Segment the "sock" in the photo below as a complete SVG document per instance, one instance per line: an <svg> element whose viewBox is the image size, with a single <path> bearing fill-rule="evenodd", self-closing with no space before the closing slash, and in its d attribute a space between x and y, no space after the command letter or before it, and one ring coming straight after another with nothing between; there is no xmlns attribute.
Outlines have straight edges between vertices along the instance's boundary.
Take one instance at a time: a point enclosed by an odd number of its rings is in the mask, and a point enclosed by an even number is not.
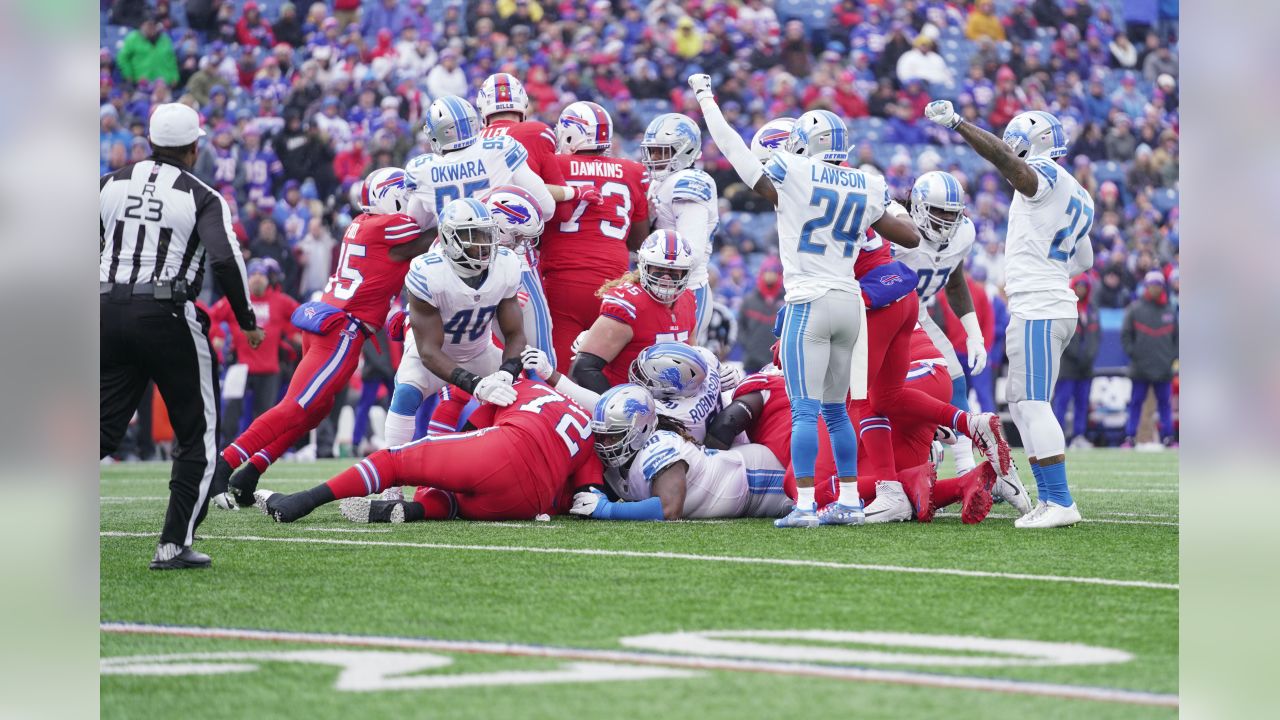
<svg viewBox="0 0 1280 720"><path fill-rule="evenodd" d="M226 447L221 453L224 460L234 469L243 463L249 460L250 454L241 448L238 444L233 442Z"/></svg>
<svg viewBox="0 0 1280 720"><path fill-rule="evenodd" d="M1037 498L1043 502L1048 499L1048 493L1043 476L1043 472L1038 462L1034 459L1030 459L1029 462L1031 466L1032 472L1036 482L1037 490Z"/></svg>
<svg viewBox="0 0 1280 720"><path fill-rule="evenodd" d="M937 509L941 509L947 506L958 502L962 499L964 486L963 477L951 478L937 481L933 489L933 496L934 504Z"/></svg>
<svg viewBox="0 0 1280 720"><path fill-rule="evenodd" d="M856 478L851 481L843 481L839 482L839 490L837 502L843 505L850 506L857 506L860 502L859 483Z"/></svg>
<svg viewBox="0 0 1280 720"><path fill-rule="evenodd" d="M969 407L968 388L966 376L962 374L952 380L953 393L952 394L951 403L956 407L967 411Z"/></svg>
<svg viewBox="0 0 1280 720"><path fill-rule="evenodd" d="M298 517L304 516L319 507L338 499L330 488L328 483L324 483L304 491L290 495L287 499L290 512L298 513Z"/></svg>
<svg viewBox="0 0 1280 720"><path fill-rule="evenodd" d="M973 457L973 446L972 441L967 435L959 435L952 447L954 465L958 475L962 475L970 471L976 466L976 462Z"/></svg>
<svg viewBox="0 0 1280 720"><path fill-rule="evenodd" d="M797 487L797 497L796 506L798 509L811 511L816 509L814 490L813 486L807 487Z"/></svg>
<svg viewBox="0 0 1280 720"><path fill-rule="evenodd" d="M1072 505L1074 501L1069 489L1067 481L1066 465L1065 460L1062 462L1039 466L1048 499L1056 504L1066 507Z"/></svg>
<svg viewBox="0 0 1280 720"><path fill-rule="evenodd" d="M452 433L457 431L460 426L462 416L471 396L461 389L449 385L439 393L440 402L436 407L428 425L428 434Z"/></svg>
<svg viewBox="0 0 1280 720"><path fill-rule="evenodd" d="M322 485L327 488L334 499L339 499L355 497L363 497L370 494L366 477L360 465L353 465Z"/></svg>
<svg viewBox="0 0 1280 720"><path fill-rule="evenodd" d="M421 512L422 516L417 519L444 520L450 520L456 518L458 514L458 506L455 496L451 493L434 487L419 487L414 494L411 506L417 506L415 512ZM408 520L409 511L414 508L410 507L406 509L406 520Z"/></svg>
<svg viewBox="0 0 1280 720"><path fill-rule="evenodd" d="M820 403L811 399L799 398L792 401L792 435L791 439L792 463L797 478L814 479L818 445L817 420ZM809 502L813 501L812 488L809 488Z"/></svg>
<svg viewBox="0 0 1280 720"><path fill-rule="evenodd" d="M258 451L251 457L249 461L252 466L257 469L259 475L266 471L272 463L273 459L267 455L265 451Z"/></svg>
<svg viewBox="0 0 1280 720"><path fill-rule="evenodd" d="M892 421L904 425L922 422L955 428L961 435L967 435L969 431L967 412L951 404L943 402L915 388L907 387L898 396L893 404L885 409L885 415Z"/></svg>
<svg viewBox="0 0 1280 720"><path fill-rule="evenodd" d="M857 460L858 438L854 433L847 406L842 402L835 403L823 403L821 407L823 416L830 438L836 466L837 475L842 478L851 478L857 476Z"/></svg>
<svg viewBox="0 0 1280 720"><path fill-rule="evenodd" d="M872 478L865 476L860 476L857 480L856 484L859 497L864 506L873 502L876 496L876 481Z"/></svg>
<svg viewBox="0 0 1280 720"><path fill-rule="evenodd" d="M860 476L875 480L895 479L896 474L893 470L895 460L892 441L892 429L888 419L880 415L869 415L862 417L859 423L859 439L865 451Z"/></svg>
<svg viewBox="0 0 1280 720"><path fill-rule="evenodd" d="M404 415L394 412L387 412L384 436L388 447L395 447L410 442L413 438L415 426L415 415Z"/></svg>

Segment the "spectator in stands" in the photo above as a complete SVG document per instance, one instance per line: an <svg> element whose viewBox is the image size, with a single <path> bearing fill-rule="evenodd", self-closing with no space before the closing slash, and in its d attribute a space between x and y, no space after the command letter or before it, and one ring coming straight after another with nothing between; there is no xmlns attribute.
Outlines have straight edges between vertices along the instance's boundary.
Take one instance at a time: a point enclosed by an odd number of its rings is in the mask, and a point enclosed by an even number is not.
<svg viewBox="0 0 1280 720"><path fill-rule="evenodd" d="M307 232L295 247L300 269L300 298L309 299L311 295L323 290L332 271L333 257L337 244L321 216L313 216L309 222Z"/></svg>
<svg viewBox="0 0 1280 720"><path fill-rule="evenodd" d="M138 29L130 32L126 37L116 61L124 79L131 82L137 82L141 80L163 80L170 85L178 83L179 77L177 58L169 35L162 32L159 25L152 16L147 15Z"/></svg>
<svg viewBox="0 0 1280 720"><path fill-rule="evenodd" d="M1041 27L1051 28L1056 29L1061 27L1065 22L1065 18L1057 0L1034 0L1032 7L1032 11L1036 20Z"/></svg>
<svg viewBox="0 0 1280 720"><path fill-rule="evenodd" d="M450 48L440 52L440 61L428 74L426 78L426 88L429 96L434 99L446 95L466 96L468 87L467 79L464 71L459 65L459 56L456 50Z"/></svg>
<svg viewBox="0 0 1280 720"><path fill-rule="evenodd" d="M1029 41L1036 37L1037 22L1035 18L1027 9L1027 0L1015 0L1012 6L1003 20L1007 35L1012 41Z"/></svg>
<svg viewBox="0 0 1280 720"><path fill-rule="evenodd" d="M275 44L275 38L271 26L261 14L258 4L253 0L249 0L244 5L240 19L236 22L236 39L239 44L244 46L269 48Z"/></svg>
<svg viewBox="0 0 1280 720"><path fill-rule="evenodd" d="M1132 296L1130 287L1125 283L1126 271L1122 264L1113 261L1103 269L1101 285L1098 290L1097 303L1099 307L1104 308L1119 309L1127 307Z"/></svg>
<svg viewBox="0 0 1280 720"><path fill-rule="evenodd" d="M1132 43L1127 35L1119 32L1109 44L1109 49L1112 59L1111 65L1115 68L1126 70L1135 68L1138 63L1138 50Z"/></svg>
<svg viewBox="0 0 1280 720"><path fill-rule="evenodd" d="M302 24L297 15L296 7L291 1L281 4L279 18L272 27L272 32L277 43L283 43L294 48L302 47L306 41L303 31Z"/></svg>
<svg viewBox="0 0 1280 720"><path fill-rule="evenodd" d="M1085 437L1090 406L1090 393L1094 371L1094 366L1100 343L1100 326L1096 311L1091 304L1091 295L1093 282L1086 273L1073 278L1071 285L1076 295L1078 315L1076 330L1062 356L1058 380L1055 388L1054 411L1062 428L1070 428L1068 435L1069 444L1073 447L1091 447L1092 443ZM1073 423L1069 426L1065 421L1068 406L1073 406Z"/></svg>
<svg viewBox="0 0 1280 720"><path fill-rule="evenodd" d="M1136 148L1133 162L1126 176L1126 186L1131 194L1139 195L1146 189L1162 186L1162 178L1159 171L1153 164L1153 150L1145 144L1141 144Z"/></svg>
<svg viewBox="0 0 1280 720"><path fill-rule="evenodd" d="M104 175L112 146L118 143L128 143L132 138L132 133L119 125L119 114L114 105L108 104L100 106L100 170Z"/></svg>
<svg viewBox="0 0 1280 720"><path fill-rule="evenodd" d="M1167 446L1173 444L1173 429L1171 399L1171 386L1178 357L1178 317L1169 303L1164 275L1157 271L1151 271L1144 277L1141 296L1127 308L1122 326L1121 337L1124 350L1130 361L1130 375L1133 385L1125 440L1121 447L1134 447L1142 412L1149 391L1154 391L1159 414L1159 433L1161 441Z"/></svg>
<svg viewBox="0 0 1280 720"><path fill-rule="evenodd" d="M781 263L774 255L763 260L757 275L755 287L747 293L743 299L738 318L739 339L744 351L743 362L744 370L750 373L771 362L771 347L776 338L773 334L775 320L782 303L784 289L782 284Z"/></svg>
<svg viewBox="0 0 1280 720"><path fill-rule="evenodd" d="M993 0L977 0L970 11L966 24L965 35L971 40L977 41L981 38L988 38L992 40L1001 42L1006 39L1005 29L996 15Z"/></svg>
<svg viewBox="0 0 1280 720"><path fill-rule="evenodd" d="M1129 118L1117 109L1112 115L1112 129L1108 134L1105 141L1107 159L1115 161L1127 161L1133 159L1138 142L1137 138L1133 135Z"/></svg>
<svg viewBox="0 0 1280 720"><path fill-rule="evenodd" d="M360 33L366 42L372 43L381 30L393 31L403 27L405 21L411 19L409 8L398 0L371 0L363 6L361 13L361 28Z"/></svg>
<svg viewBox="0 0 1280 720"><path fill-rule="evenodd" d="M702 31L696 27L693 19L687 15L683 15L678 19L676 31L672 40L671 51L677 56L687 60L695 58L702 53L704 40Z"/></svg>
<svg viewBox="0 0 1280 720"><path fill-rule="evenodd" d="M1178 76L1178 60L1167 45L1161 45L1159 48L1147 54L1142 69L1144 78L1153 84L1160 75L1168 75L1176 80Z"/></svg>
<svg viewBox="0 0 1280 720"><path fill-rule="evenodd" d="M935 43L928 35L922 33L915 38L912 49L904 53L898 61L896 68L896 75L900 83L905 84L912 80L920 80L935 85L949 85L953 79L952 73L943 57L937 52Z"/></svg>

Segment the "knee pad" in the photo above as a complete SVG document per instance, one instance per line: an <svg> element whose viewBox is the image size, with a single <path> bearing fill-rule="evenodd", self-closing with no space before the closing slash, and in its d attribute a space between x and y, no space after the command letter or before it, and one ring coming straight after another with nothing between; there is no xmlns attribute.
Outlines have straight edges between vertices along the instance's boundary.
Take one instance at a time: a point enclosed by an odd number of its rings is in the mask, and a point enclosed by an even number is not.
<svg viewBox="0 0 1280 720"><path fill-rule="evenodd" d="M411 384L396 384L390 404L390 412L406 416L414 416L423 402L423 394L421 390Z"/></svg>
<svg viewBox="0 0 1280 720"><path fill-rule="evenodd" d="M843 403L823 403L821 406L822 415L826 423L829 433L834 433L845 427L852 427L848 412L847 406Z"/></svg>
<svg viewBox="0 0 1280 720"><path fill-rule="evenodd" d="M806 425L816 425L821 405L818 400L810 399L797 399L792 401L791 406L793 426Z"/></svg>

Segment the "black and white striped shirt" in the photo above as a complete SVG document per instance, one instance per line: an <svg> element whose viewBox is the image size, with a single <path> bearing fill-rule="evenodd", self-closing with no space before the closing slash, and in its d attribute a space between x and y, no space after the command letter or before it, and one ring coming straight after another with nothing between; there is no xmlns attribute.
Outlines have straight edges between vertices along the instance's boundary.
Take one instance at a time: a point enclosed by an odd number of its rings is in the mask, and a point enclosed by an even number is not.
<svg viewBox="0 0 1280 720"><path fill-rule="evenodd" d="M231 210L222 196L181 165L167 159L150 158L100 177L100 281L121 284L152 283L158 281L185 280L194 293L202 286L206 254L216 279L226 294L240 326L245 329L257 327L249 300L246 273L241 249L233 229Z"/></svg>

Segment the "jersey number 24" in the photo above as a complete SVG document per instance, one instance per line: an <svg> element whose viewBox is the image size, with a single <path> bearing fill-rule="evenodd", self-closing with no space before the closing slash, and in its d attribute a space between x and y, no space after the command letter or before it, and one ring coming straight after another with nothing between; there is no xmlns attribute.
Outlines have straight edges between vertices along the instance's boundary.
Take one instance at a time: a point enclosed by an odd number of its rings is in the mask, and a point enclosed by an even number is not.
<svg viewBox="0 0 1280 720"><path fill-rule="evenodd" d="M842 204L838 191L828 188L814 188L810 200L810 206L823 206L823 214L808 221L802 227L799 242L799 252L822 255L826 252L826 243L814 242L811 238L812 234L833 225L831 232L833 238L844 243L843 257L847 258L852 257L857 246L861 225L867 202L866 194L854 192L847 193Z"/></svg>

